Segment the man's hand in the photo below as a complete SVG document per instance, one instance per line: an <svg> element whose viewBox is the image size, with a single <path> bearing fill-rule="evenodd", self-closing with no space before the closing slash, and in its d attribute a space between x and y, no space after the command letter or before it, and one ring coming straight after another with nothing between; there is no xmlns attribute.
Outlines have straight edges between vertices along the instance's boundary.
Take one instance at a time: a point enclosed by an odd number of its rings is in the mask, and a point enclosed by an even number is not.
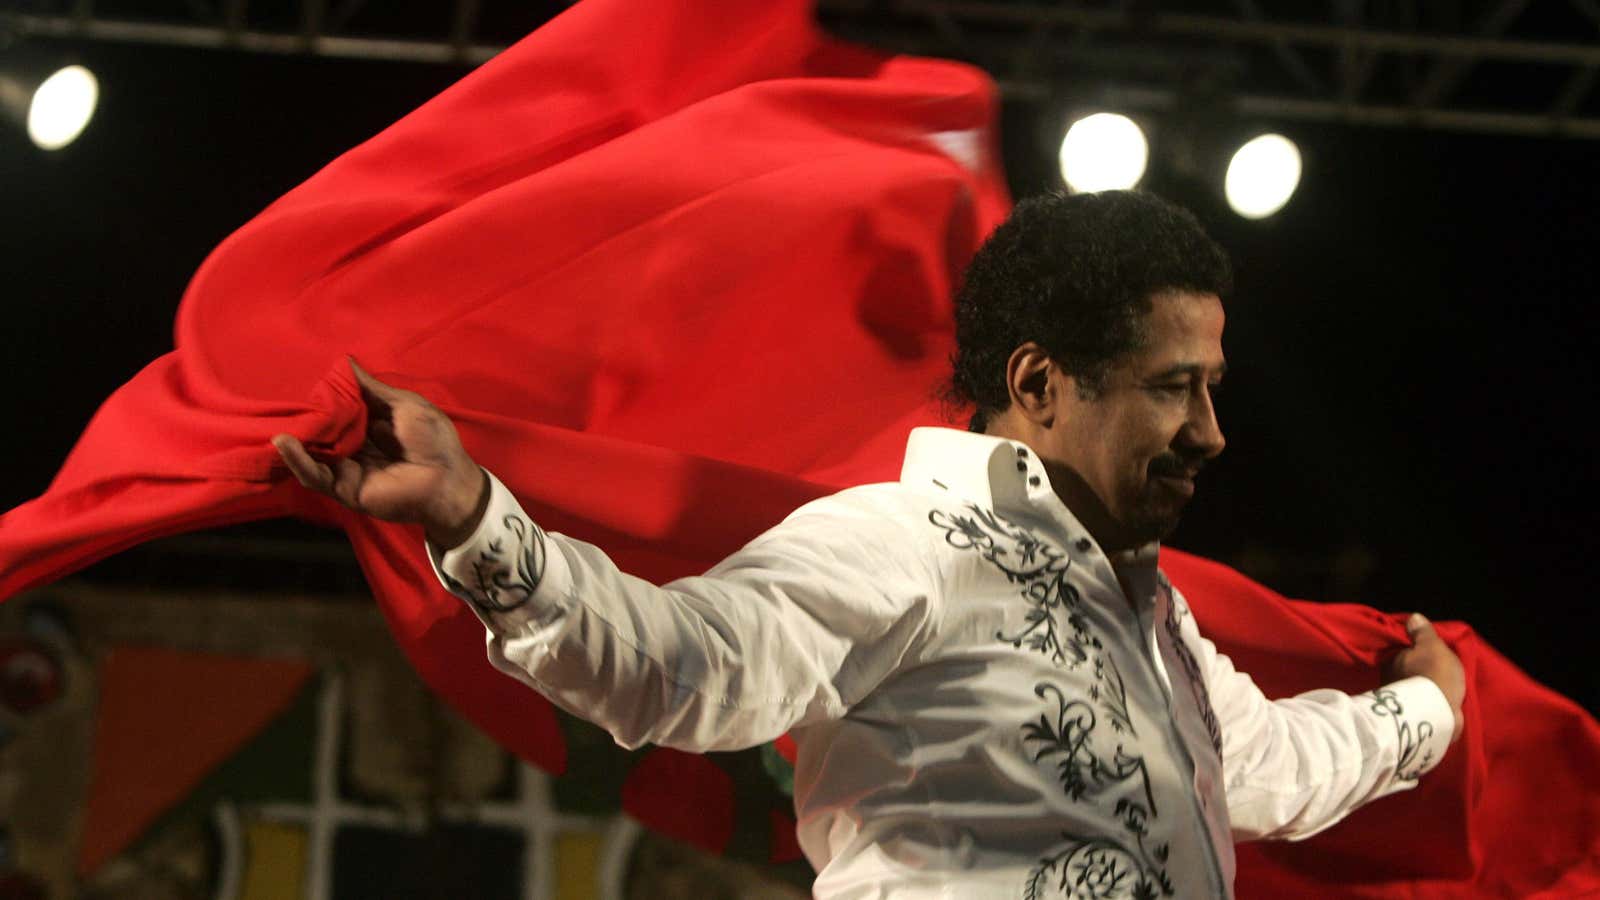
<svg viewBox="0 0 1600 900"><path fill-rule="evenodd" d="M367 408L366 443L350 457L322 462L312 458L298 438L280 433L271 440L294 476L308 488L327 495L354 510L388 521L421 523L433 545L445 550L460 544L476 529L488 501L488 476L465 451L449 418L419 394L391 387L372 377L351 360L351 365Z"/></svg>
<svg viewBox="0 0 1600 900"><path fill-rule="evenodd" d="M1407 630L1413 642L1411 647L1401 650L1383 665L1383 674L1386 682L1419 675L1432 679L1444 694L1453 711L1455 723L1452 742L1459 740L1463 733L1463 706L1466 689L1464 669L1458 657L1438 635L1430 622L1418 612L1407 621Z"/></svg>

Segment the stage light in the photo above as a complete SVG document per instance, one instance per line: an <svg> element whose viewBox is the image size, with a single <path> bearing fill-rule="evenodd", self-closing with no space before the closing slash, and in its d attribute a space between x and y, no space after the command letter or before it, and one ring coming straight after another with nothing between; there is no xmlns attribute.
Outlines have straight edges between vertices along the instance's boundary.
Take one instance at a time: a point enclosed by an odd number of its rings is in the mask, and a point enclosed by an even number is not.
<svg viewBox="0 0 1600 900"><path fill-rule="evenodd" d="M26 127L30 138L41 150L56 150L68 145L81 134L94 114L99 94L98 82L93 74L83 66L72 65L57 70L42 82L33 93L28 107Z"/></svg>
<svg viewBox="0 0 1600 900"><path fill-rule="evenodd" d="M1227 168L1224 185L1226 198L1231 208L1241 216L1251 219L1265 218L1279 211L1288 201L1297 187L1302 168L1300 153L1293 142L1279 134L1262 134L1248 141L1235 152Z"/></svg>
<svg viewBox="0 0 1600 900"><path fill-rule="evenodd" d="M99 97L99 86L96 77L82 65L63 65L59 55L30 46L17 46L6 50L0 61L0 117L26 132L35 146L47 151L58 150L70 144L80 136L95 113Z"/></svg>
<svg viewBox="0 0 1600 900"><path fill-rule="evenodd" d="M1097 113L1079 119L1070 126L1062 142L1059 158L1063 178L1072 191L1080 193L1134 187L1144 174L1148 158L1148 145L1141 129L1130 118L1114 113Z"/></svg>

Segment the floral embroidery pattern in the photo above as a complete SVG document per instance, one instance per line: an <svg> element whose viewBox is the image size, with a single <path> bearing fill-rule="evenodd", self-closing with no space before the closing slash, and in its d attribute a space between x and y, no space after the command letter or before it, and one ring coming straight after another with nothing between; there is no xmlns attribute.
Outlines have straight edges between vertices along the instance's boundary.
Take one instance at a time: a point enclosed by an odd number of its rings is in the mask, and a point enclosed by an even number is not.
<svg viewBox="0 0 1600 900"><path fill-rule="evenodd" d="M1159 578L1160 589L1166 594L1167 610L1164 625L1174 652L1183 668L1202 719L1214 748L1220 758L1222 751L1220 729L1200 667L1192 652L1181 636L1182 617L1179 611L1170 582L1162 574Z"/></svg>
<svg viewBox="0 0 1600 900"><path fill-rule="evenodd" d="M1073 561L1060 549L990 511L970 503L962 514L937 509L929 513L930 523L944 530L947 543L958 549L975 551L1020 587L1028 608L1020 629L996 631L996 639L1039 653L1070 672L1092 662L1088 699L1069 698L1061 687L1046 681L1036 684L1034 694L1055 708L1022 725L1023 744L1033 749L1034 763L1054 762L1056 778L1067 797L1075 802L1112 804L1123 834L1085 837L1063 832L1064 847L1038 864L1029 877L1024 894L1026 900L1049 898L1131 898L1145 900L1176 894L1165 869L1170 845L1147 846L1148 822L1158 815L1144 757L1129 752L1120 740L1108 758L1091 741L1102 713L1113 734L1138 739L1129 709L1125 682L1114 660L1091 630L1079 591L1066 579Z"/></svg>
<svg viewBox="0 0 1600 900"><path fill-rule="evenodd" d="M1035 686L1036 696L1053 701L1057 708L1053 721L1047 714L1023 726L1024 743L1038 746L1033 760L1055 759L1058 780L1072 801L1094 801L1110 789L1125 785L1136 789L1118 798L1113 810L1132 844L1105 837L1084 838L1063 831L1066 847L1041 861L1031 874L1025 892L1025 898L1153 898L1176 893L1165 868L1170 846L1165 843L1147 848L1148 822L1158 814L1144 758L1127 753L1120 741L1110 762L1097 755L1088 743L1096 723L1094 708L1080 700L1069 700L1057 686L1045 682Z"/></svg>
<svg viewBox="0 0 1600 900"><path fill-rule="evenodd" d="M503 523L515 538L515 548L508 554L501 539L492 540L472 564L474 585L469 586L445 576L451 591L467 597L473 605L486 612L505 612L518 608L528 601L542 579L543 570L540 558L543 544L542 530L525 518L513 514L505 517Z"/></svg>
<svg viewBox="0 0 1600 900"><path fill-rule="evenodd" d="M1126 687L1113 658L1108 655L1095 657L1095 684L1091 685L1089 693L1092 699L1099 701L1109 716L1113 730L1119 733L1127 732L1132 737L1137 737L1128 709Z"/></svg>
<svg viewBox="0 0 1600 900"><path fill-rule="evenodd" d="M1095 710L1082 700L1068 700L1057 685L1041 683L1035 686L1035 695L1055 702L1057 709L1054 720L1044 714L1023 726L1024 743L1041 745L1034 755L1035 762L1056 756L1057 776L1065 792L1075 801L1094 798L1108 787L1129 780L1135 775L1139 775L1146 801L1145 812L1153 815L1155 805L1143 759L1126 753L1120 743L1110 764L1101 759L1087 744L1096 722Z"/></svg>
<svg viewBox="0 0 1600 900"><path fill-rule="evenodd" d="M929 516L930 522L946 532L946 542L958 549L973 549L995 566L1012 582L1023 585L1023 595L1030 605L1021 629L1012 634L997 631L996 638L1046 655L1057 664L1073 670L1089 659L1090 651L1102 649L1099 639L1091 635L1079 592L1065 578L1073 562L1063 551L976 505L968 505L968 516L935 509ZM1062 634L1062 616L1071 634Z"/></svg>
<svg viewBox="0 0 1600 900"><path fill-rule="evenodd" d="M1074 900L1153 900L1161 896L1172 896L1176 891L1162 870L1157 881L1141 873L1141 861L1121 845L1103 838L1088 838L1061 832L1068 843L1066 849L1047 859L1030 876L1024 890L1024 900L1045 900L1050 897ZM1164 846L1159 851L1164 862Z"/></svg>
<svg viewBox="0 0 1600 900"><path fill-rule="evenodd" d="M1404 781L1417 781L1430 764L1433 757L1432 749L1421 751L1424 745L1434 732L1433 723L1426 721L1418 722L1413 730L1412 723L1402 718L1404 709L1393 689L1381 688L1372 693L1374 700L1371 710L1380 716L1389 717L1394 720L1400 751L1396 766L1396 779Z"/></svg>

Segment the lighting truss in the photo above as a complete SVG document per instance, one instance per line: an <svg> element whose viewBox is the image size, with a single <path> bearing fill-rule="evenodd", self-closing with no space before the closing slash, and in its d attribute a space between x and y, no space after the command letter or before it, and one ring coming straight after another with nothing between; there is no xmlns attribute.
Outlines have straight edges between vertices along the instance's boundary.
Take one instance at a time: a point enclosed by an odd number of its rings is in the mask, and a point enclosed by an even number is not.
<svg viewBox="0 0 1600 900"><path fill-rule="evenodd" d="M1600 0L1128 0L1094 3L1055 3L1038 0L818 0L819 18L832 33L892 50L966 60L990 71L1008 97L1025 102L1087 101L1151 113L1208 103L1245 117L1568 138L1600 139L1600 100L1592 89L1600 68ZM414 61L466 66L481 63L570 4L556 0L447 0L402 4L344 0L301 0L251 4L242 0L25 0L21 12L0 13L0 27L24 37L161 44L265 53Z"/></svg>

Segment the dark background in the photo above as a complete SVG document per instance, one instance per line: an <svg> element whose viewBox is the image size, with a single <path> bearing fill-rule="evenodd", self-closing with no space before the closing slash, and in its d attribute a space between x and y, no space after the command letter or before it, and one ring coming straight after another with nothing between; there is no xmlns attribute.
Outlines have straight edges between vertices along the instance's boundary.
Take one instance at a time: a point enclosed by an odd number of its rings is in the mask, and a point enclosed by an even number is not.
<svg viewBox="0 0 1600 900"><path fill-rule="evenodd" d="M1436 619L1464 619L1532 675L1595 710L1600 699L1592 658L1596 619L1588 578L1597 554L1594 366L1600 143L1281 123L1267 123L1300 143L1307 165L1300 191L1280 215L1256 224L1235 218L1211 187L1156 165L1144 186L1192 206L1234 256L1240 287L1229 308L1230 377L1220 404L1229 450L1209 472L1174 545L1231 562L1289 594L1423 611ZM466 73L461 67L260 56L218 51L58 43L96 70L103 88L101 111L79 142L53 155L35 150L18 129L0 130L0 288L5 464L0 470L0 509L42 492L99 401L171 344L171 323L186 280L212 247L273 199ZM1012 185L1017 196L1059 186L1053 155L1065 122L1047 105L1009 102L1003 128ZM117 574L116 559L95 570Z"/></svg>

